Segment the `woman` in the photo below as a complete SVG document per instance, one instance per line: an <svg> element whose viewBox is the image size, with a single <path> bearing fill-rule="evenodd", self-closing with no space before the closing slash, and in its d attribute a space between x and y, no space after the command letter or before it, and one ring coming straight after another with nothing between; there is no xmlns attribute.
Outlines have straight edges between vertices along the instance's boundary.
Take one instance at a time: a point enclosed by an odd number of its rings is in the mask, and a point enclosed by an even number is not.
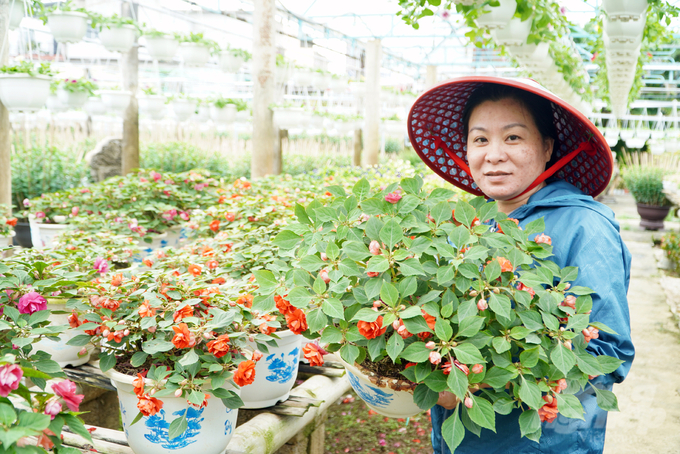
<svg viewBox="0 0 680 454"><path fill-rule="evenodd" d="M625 362L611 374L594 378L596 387L611 390L614 383L620 383L628 373L634 356L626 295L630 277L630 254L620 238L618 225L611 210L592 199L605 189L611 177L613 165L610 151L603 137L590 121L568 104L531 81L486 77L468 77L453 80L432 88L416 101L409 116L409 135L416 151L435 172L451 183L469 192L495 200L500 211L519 221L521 227L542 216L545 221L545 232L552 240L554 260L560 267L577 266L580 274L573 284L594 289L591 320L605 323L619 334L612 335L601 332L587 344L593 354L614 356ZM607 412L599 409L593 389L589 386L578 396L585 410L584 420L569 419L560 415L551 422L543 422L540 444L520 435L518 409L505 416L496 414L496 434L483 428L479 438L469 431L455 453L599 453L603 452ZM439 403L432 410L432 441L435 454L449 454L442 432L442 424L459 403L453 394L440 393Z"/></svg>

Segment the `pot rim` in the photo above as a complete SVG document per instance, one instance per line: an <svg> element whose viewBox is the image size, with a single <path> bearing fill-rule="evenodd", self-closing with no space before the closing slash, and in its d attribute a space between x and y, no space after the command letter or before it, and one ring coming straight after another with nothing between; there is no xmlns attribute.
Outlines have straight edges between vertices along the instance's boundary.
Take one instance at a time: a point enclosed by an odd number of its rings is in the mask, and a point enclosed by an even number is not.
<svg viewBox="0 0 680 454"><path fill-rule="evenodd" d="M112 368L102 373L112 380L132 386L134 381L138 376L132 376L121 373L115 370L115 368ZM223 389L235 391L238 394L240 394L240 388L234 385L230 380L226 380L222 386ZM212 395L210 384L208 380L202 389L206 392ZM145 377L144 379L145 385L153 382L154 381ZM175 398L174 394L158 398L170 397ZM161 383L165 384L167 380L163 380Z"/></svg>
<svg viewBox="0 0 680 454"><path fill-rule="evenodd" d="M134 30L135 31L138 29L134 26L129 24L119 24L121 25L116 25L110 26L102 25L100 31L101 31L105 29L111 30L122 29Z"/></svg>
<svg viewBox="0 0 680 454"><path fill-rule="evenodd" d="M54 16L66 16L79 17L87 19L88 15L84 13L76 11L68 11L56 10L46 14L47 17Z"/></svg>
<svg viewBox="0 0 680 454"><path fill-rule="evenodd" d="M402 379L396 379L383 377L378 375L355 362L353 365L350 365L338 355L336 355L346 368L351 368L356 369L356 371L363 375L374 385L380 388L388 388L394 391L408 392L412 394L417 385L418 384Z"/></svg>
<svg viewBox="0 0 680 454"><path fill-rule="evenodd" d="M674 206L672 205L652 205L636 202L636 205L647 208L665 209L666 208L670 209Z"/></svg>
<svg viewBox="0 0 680 454"><path fill-rule="evenodd" d="M45 75L38 74L34 75L31 75L27 73L14 73L10 74L0 74L0 79L25 79L46 80L51 81L52 77Z"/></svg>
<svg viewBox="0 0 680 454"><path fill-rule="evenodd" d="M190 42L181 42L180 45L180 47L201 47L205 48L209 50L211 48L207 45L202 43Z"/></svg>

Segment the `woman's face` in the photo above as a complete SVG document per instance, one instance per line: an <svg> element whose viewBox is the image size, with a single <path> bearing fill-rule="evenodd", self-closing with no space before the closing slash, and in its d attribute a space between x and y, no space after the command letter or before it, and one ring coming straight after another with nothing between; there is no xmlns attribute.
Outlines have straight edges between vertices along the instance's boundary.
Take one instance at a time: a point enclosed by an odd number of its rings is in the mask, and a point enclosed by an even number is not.
<svg viewBox="0 0 680 454"><path fill-rule="evenodd" d="M469 119L467 147L467 155L472 177L484 194L498 201L508 200L520 194L544 171L551 156L554 142L552 138L543 139L531 115L521 102L511 98L498 101L486 101L474 108Z"/></svg>

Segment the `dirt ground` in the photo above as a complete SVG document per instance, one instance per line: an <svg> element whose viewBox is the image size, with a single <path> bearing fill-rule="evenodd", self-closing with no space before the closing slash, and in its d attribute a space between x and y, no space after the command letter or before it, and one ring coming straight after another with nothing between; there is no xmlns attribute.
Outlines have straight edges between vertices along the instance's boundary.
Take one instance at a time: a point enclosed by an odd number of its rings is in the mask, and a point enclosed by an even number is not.
<svg viewBox="0 0 680 454"><path fill-rule="evenodd" d="M631 280L628 298L630 309L633 340L636 350L636 357L629 375L624 383L615 386L614 391L618 397L620 412L610 412L604 454L645 454L680 453L680 334L677 323L673 318L666 302L666 296L659 282L661 271L657 269L651 240L652 236L660 237L663 232L655 233L645 232L640 229L634 203L630 196L615 196L616 202L607 203L615 212L622 225L622 236L633 257ZM666 222L666 229L677 229L679 224Z"/></svg>

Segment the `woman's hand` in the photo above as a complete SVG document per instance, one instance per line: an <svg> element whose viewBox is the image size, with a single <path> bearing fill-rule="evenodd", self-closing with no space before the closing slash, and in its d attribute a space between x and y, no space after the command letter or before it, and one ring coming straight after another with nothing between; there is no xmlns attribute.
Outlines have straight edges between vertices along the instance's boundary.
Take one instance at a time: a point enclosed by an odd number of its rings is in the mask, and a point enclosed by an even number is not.
<svg viewBox="0 0 680 454"><path fill-rule="evenodd" d="M439 396L437 404L449 410L453 409L457 406L460 401L455 395L449 392L443 391L445 392L439 392Z"/></svg>

